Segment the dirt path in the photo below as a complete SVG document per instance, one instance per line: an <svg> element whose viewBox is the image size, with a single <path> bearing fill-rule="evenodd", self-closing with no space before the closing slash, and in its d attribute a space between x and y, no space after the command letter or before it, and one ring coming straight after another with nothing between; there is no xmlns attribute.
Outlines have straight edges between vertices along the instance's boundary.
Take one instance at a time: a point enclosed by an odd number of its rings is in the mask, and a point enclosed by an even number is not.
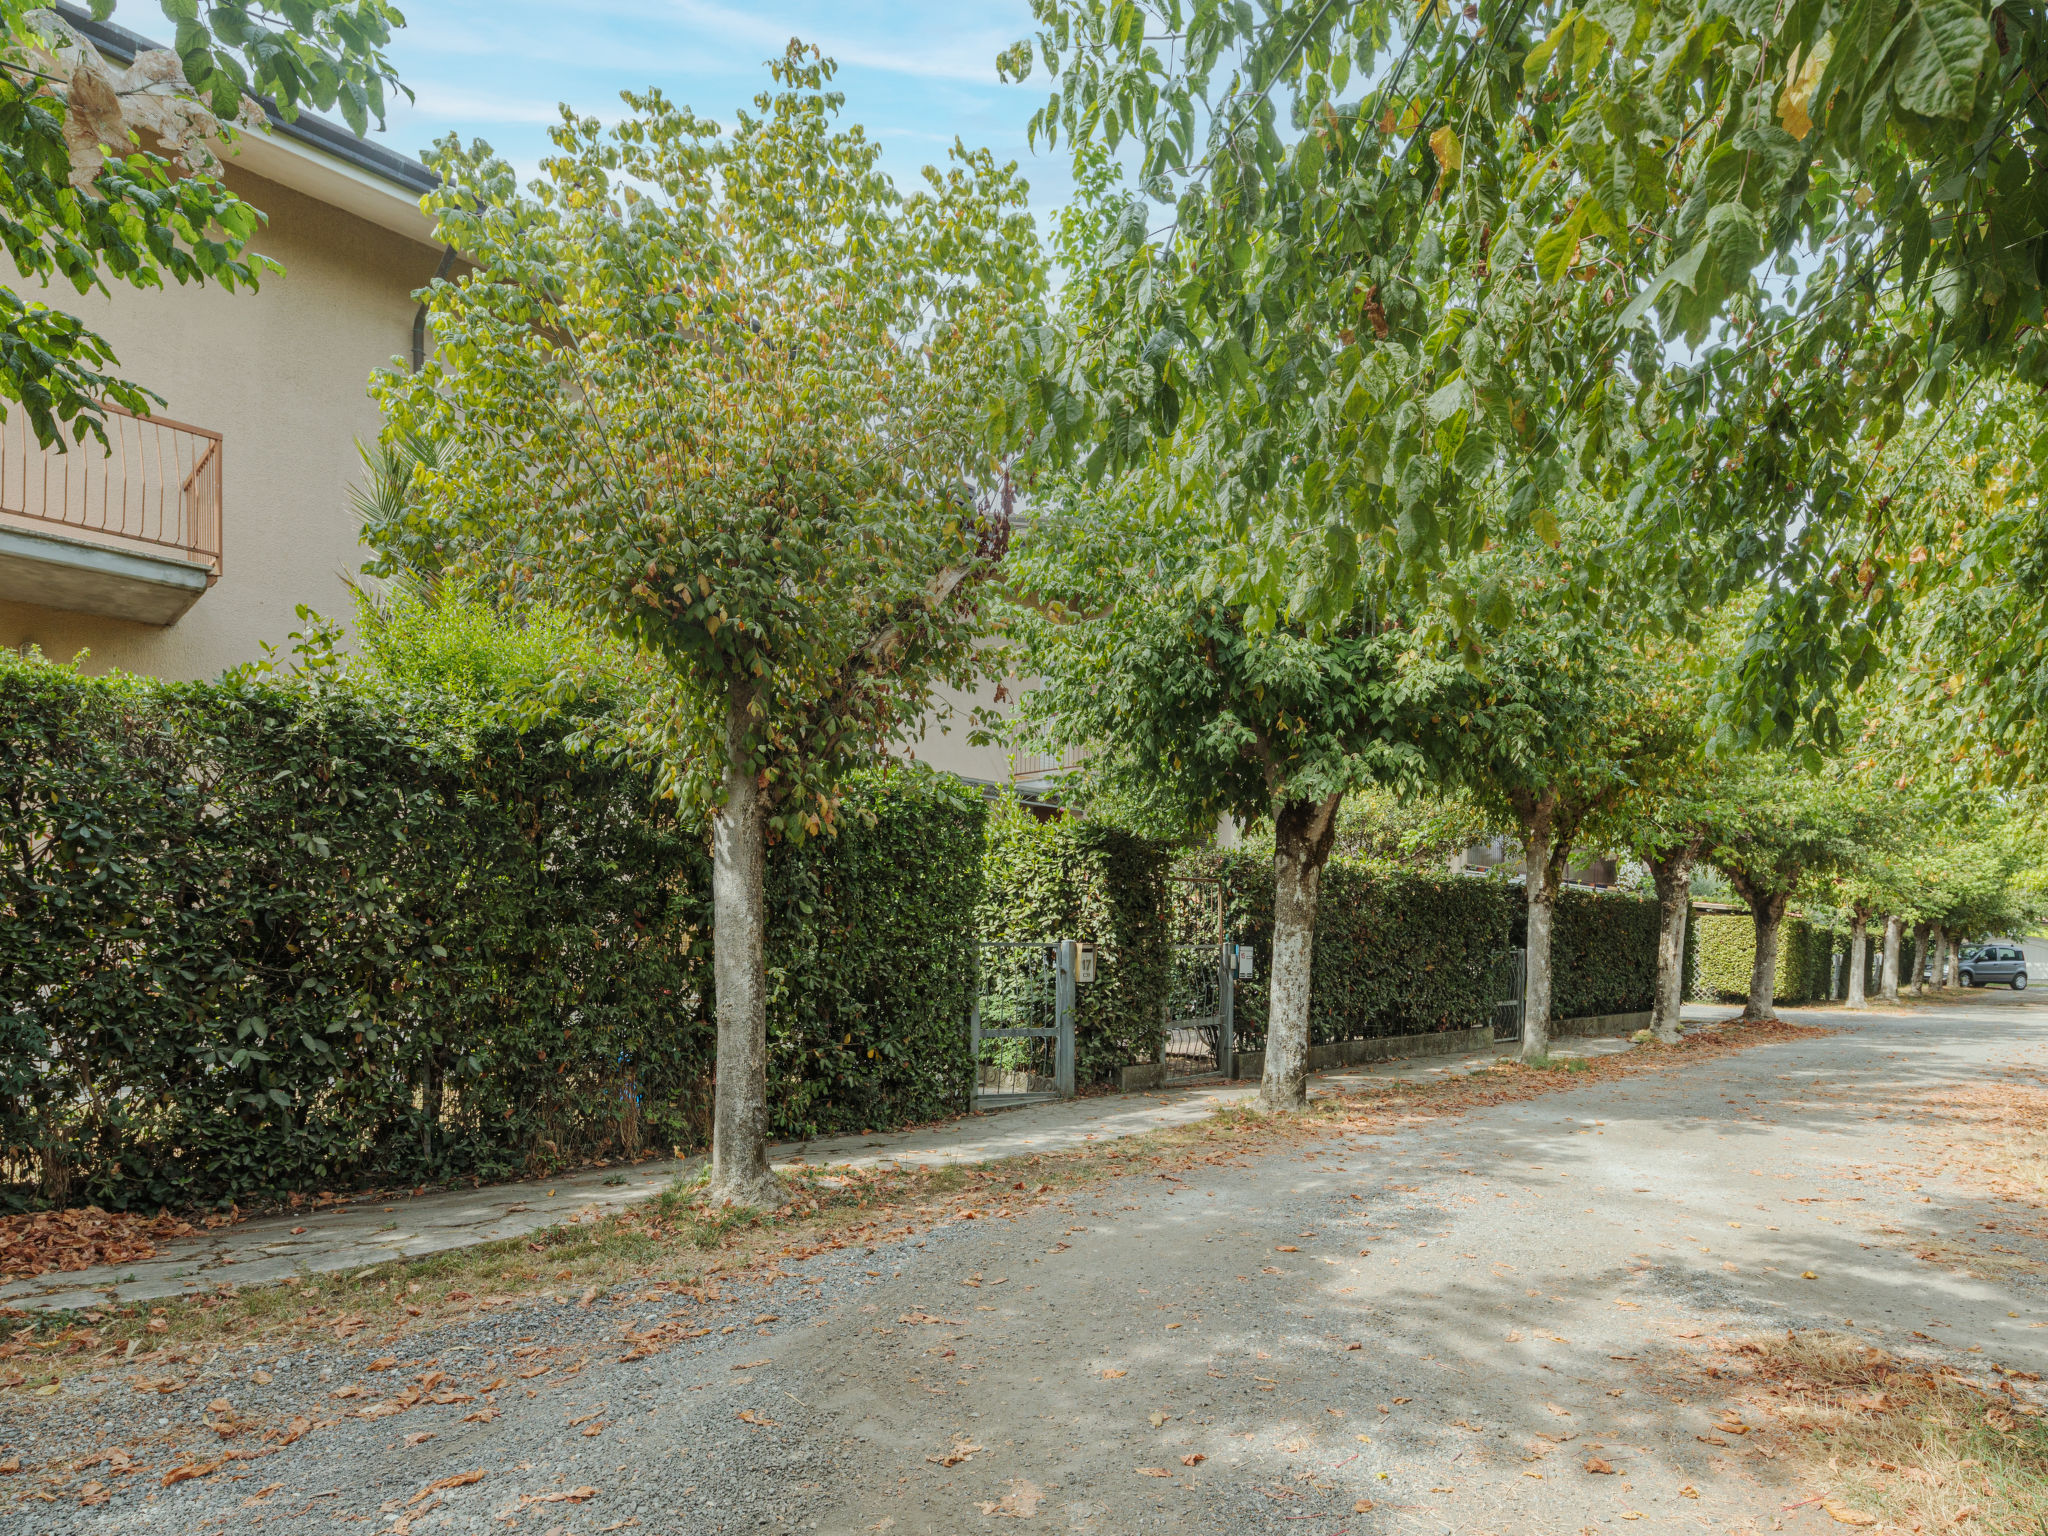
<svg viewBox="0 0 2048 1536"><path fill-rule="evenodd" d="M437 1352L389 1368L466 1401L416 1407L393 1421L345 1422L252 1465L168 1488L158 1478L81 1506L74 1472L56 1503L18 1506L31 1532L247 1532L269 1525L378 1531L933 1533L1016 1529L1299 1533L1841 1530L1788 1469L1715 1420L1723 1402L1698 1372L1726 1333L1844 1326L1890 1349L1968 1365L2048 1371L2043 1223L1932 1171L1950 1131L1928 1096L2048 1064L2048 1010L2017 1000L1854 1021L1848 1032L1722 1056L1690 1070L1608 1080L1376 1136L1337 1136L1116 1184L1010 1221L955 1222L908 1243L816 1258L691 1324L714 1330L656 1358L618 1360L620 1328L658 1322L672 1307L532 1306L437 1335ZM6 1401L0 1453L37 1468L192 1416L215 1389L235 1414L338 1411L326 1394L378 1379L340 1346L278 1360L260 1350L172 1400L110 1387L102 1400ZM482 1380L510 1378L488 1419L475 1406Z"/></svg>

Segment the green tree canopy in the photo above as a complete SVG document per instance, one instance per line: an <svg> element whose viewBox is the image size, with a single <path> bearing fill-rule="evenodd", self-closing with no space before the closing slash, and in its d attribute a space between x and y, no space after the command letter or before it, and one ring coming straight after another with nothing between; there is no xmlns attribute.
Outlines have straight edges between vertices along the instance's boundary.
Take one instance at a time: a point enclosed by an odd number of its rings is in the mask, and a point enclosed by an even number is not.
<svg viewBox="0 0 2048 1536"><path fill-rule="evenodd" d="M626 96L630 112L613 126L565 113L540 179L525 188L487 145L443 141L432 158L447 183L430 201L443 240L464 252L474 270L428 292L438 348L420 374L377 379L393 441L415 434L437 443L389 537L441 548L444 567L530 588L656 657L668 678L628 728L661 766L663 788L712 815L719 1066L713 1169L717 1196L746 1205L779 1199L766 1166L762 862L766 837L803 838L832 826L838 778L919 722L935 682L967 688L985 671L979 589L1002 559L1010 524L1004 450L1015 332L1044 285L1040 256L1015 169L964 149L906 194L878 169L879 147L857 127L840 127L832 64L795 44L771 66L775 83L728 131L655 93Z"/></svg>

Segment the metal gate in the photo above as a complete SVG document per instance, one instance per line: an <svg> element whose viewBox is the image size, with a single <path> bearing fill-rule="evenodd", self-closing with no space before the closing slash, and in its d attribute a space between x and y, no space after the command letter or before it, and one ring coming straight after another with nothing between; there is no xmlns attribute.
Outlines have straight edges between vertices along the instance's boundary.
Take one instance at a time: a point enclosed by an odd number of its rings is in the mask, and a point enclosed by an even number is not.
<svg viewBox="0 0 2048 1536"><path fill-rule="evenodd" d="M1502 952L1494 964L1496 982L1494 992L1493 1027L1495 1039L1499 1041L1518 1041L1522 1038L1526 992L1526 949L1515 947Z"/></svg>
<svg viewBox="0 0 2048 1536"><path fill-rule="evenodd" d="M982 941L977 947L977 981L970 1021L971 1062L970 1109L1003 1108L1075 1095L1074 1023L1076 978L1082 964L1081 943L1066 941Z"/></svg>
<svg viewBox="0 0 2048 1536"><path fill-rule="evenodd" d="M1170 1076L1232 1075L1234 1068L1233 990L1237 948L1227 942L1221 882L1213 877L1185 876L1169 880L1170 939L1168 992L1161 1062Z"/></svg>

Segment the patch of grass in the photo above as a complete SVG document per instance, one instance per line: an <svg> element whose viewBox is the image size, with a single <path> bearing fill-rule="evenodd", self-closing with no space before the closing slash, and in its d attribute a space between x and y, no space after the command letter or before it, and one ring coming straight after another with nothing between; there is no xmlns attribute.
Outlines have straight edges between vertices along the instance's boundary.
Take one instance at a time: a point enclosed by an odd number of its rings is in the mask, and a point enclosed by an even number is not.
<svg viewBox="0 0 2048 1536"><path fill-rule="evenodd" d="M1520 1059L1521 1066L1534 1070L1573 1073L1583 1073L1590 1070L1591 1064L1589 1058L1543 1054Z"/></svg>
<svg viewBox="0 0 2048 1536"><path fill-rule="evenodd" d="M2034 1381L2025 1373L1992 1373L1989 1383L1971 1379L1953 1368L1895 1357L1848 1333L1817 1331L1736 1340L1731 1349L1732 1373L1764 1420L1768 1447L1794 1463L1835 1509L1874 1516L1892 1531L1966 1529L1984 1536L2041 1536L2048 1499L2048 1426L2031 1396L2013 1383Z"/></svg>

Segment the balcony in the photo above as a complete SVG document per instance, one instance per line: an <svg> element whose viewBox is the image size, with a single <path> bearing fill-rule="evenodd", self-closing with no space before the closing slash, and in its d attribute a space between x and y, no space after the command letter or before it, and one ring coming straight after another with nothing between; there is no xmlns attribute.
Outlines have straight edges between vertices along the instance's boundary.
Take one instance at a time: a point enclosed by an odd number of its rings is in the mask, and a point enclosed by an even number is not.
<svg viewBox="0 0 2048 1536"><path fill-rule="evenodd" d="M1014 759L1012 781L1020 785L1046 784L1070 772L1081 765L1087 755L1081 748L1070 747L1058 756L1033 753L1018 753Z"/></svg>
<svg viewBox="0 0 2048 1536"><path fill-rule="evenodd" d="M0 599L160 626L172 625L219 578L222 565L222 438L218 433L157 417L139 417L108 404L106 411L107 447L90 438L63 451L41 447L20 410L0 422Z"/></svg>

